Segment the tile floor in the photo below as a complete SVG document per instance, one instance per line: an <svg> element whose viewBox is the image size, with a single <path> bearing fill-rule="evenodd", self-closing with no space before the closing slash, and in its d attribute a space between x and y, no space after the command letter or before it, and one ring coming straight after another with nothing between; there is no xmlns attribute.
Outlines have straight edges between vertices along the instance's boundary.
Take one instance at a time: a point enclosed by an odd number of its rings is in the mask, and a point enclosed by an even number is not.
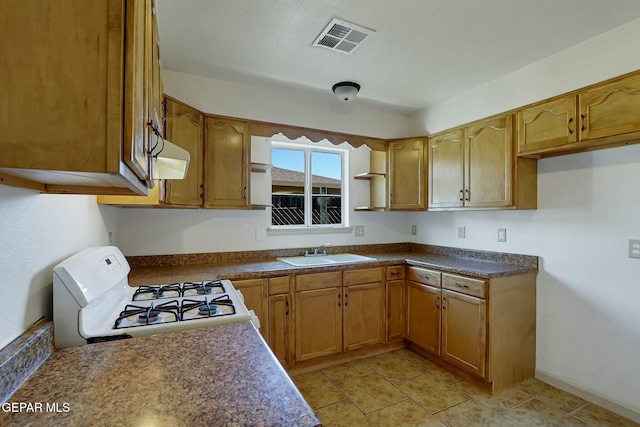
<svg viewBox="0 0 640 427"><path fill-rule="evenodd" d="M293 377L293 381L325 426L448 426L452 427L489 426L582 426L615 427L640 425L535 379L529 380L505 392L492 396L436 365L409 349L402 349L396 351L332 367Z"/></svg>

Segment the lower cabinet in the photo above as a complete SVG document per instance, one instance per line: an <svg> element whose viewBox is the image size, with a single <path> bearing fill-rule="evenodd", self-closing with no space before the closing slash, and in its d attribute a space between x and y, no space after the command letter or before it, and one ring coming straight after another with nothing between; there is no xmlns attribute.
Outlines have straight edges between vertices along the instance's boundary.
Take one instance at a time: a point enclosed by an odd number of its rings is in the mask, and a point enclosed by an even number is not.
<svg viewBox="0 0 640 427"><path fill-rule="evenodd" d="M382 343L385 335L384 304L385 297L382 267L358 270L349 270L344 272L331 272L300 275L296 275L295 310L295 358L297 362L308 360L319 357L332 355L370 345Z"/></svg>
<svg viewBox="0 0 640 427"><path fill-rule="evenodd" d="M258 279L236 280L232 282L234 287L242 293L244 298L244 302L247 308L254 311L260 322L260 332L264 339L268 342L268 296L267 279L260 278Z"/></svg>
<svg viewBox="0 0 640 427"><path fill-rule="evenodd" d="M407 319L406 338L422 348L436 355L440 355L441 331L441 273L418 267L409 267L406 284L406 301Z"/></svg>
<svg viewBox="0 0 640 427"><path fill-rule="evenodd" d="M536 292L535 276L533 272L520 275L494 278L487 280L440 272L411 266L407 269L406 292L407 325L406 338L411 343L489 384L491 391L497 393L534 376L535 365Z"/></svg>
<svg viewBox="0 0 640 427"><path fill-rule="evenodd" d="M342 352L342 291L341 282L335 282L333 286L316 289L304 290L296 292L295 303L295 357L298 362ZM297 287L302 276L296 276Z"/></svg>
<svg viewBox="0 0 640 427"><path fill-rule="evenodd" d="M405 333L405 280L405 268L403 264L398 266L391 266L386 268L386 290L386 342L396 341L404 339Z"/></svg>
<svg viewBox="0 0 640 427"><path fill-rule="evenodd" d="M486 376L486 349L487 329L486 300L450 291L444 289L442 299L442 357L452 363L471 373L483 378Z"/></svg>
<svg viewBox="0 0 640 427"><path fill-rule="evenodd" d="M268 325L264 326L268 328L269 345L275 355L283 366L290 366L293 362L293 324L292 320L293 316L293 306L290 293L290 276L285 276L269 279L269 308Z"/></svg>

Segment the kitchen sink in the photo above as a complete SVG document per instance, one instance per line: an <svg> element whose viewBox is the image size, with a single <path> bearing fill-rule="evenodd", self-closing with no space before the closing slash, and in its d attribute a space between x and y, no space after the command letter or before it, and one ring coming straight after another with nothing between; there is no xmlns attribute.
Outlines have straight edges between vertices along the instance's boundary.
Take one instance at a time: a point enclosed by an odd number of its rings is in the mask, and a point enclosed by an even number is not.
<svg viewBox="0 0 640 427"><path fill-rule="evenodd" d="M375 261L375 258L349 253L343 253L341 254L337 254L318 256L306 256L286 257L276 258L279 260L296 267L305 267L329 265L351 263L369 261Z"/></svg>

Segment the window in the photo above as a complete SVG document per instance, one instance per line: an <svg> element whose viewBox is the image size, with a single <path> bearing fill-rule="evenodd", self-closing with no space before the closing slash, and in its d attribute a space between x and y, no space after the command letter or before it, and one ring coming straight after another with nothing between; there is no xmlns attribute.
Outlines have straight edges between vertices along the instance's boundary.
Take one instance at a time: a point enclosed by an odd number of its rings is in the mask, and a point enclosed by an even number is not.
<svg viewBox="0 0 640 427"><path fill-rule="evenodd" d="M293 228L343 226L347 225L346 204L346 181L342 177L347 176L348 152L339 148L301 146L300 144L293 144L272 142L272 227Z"/></svg>

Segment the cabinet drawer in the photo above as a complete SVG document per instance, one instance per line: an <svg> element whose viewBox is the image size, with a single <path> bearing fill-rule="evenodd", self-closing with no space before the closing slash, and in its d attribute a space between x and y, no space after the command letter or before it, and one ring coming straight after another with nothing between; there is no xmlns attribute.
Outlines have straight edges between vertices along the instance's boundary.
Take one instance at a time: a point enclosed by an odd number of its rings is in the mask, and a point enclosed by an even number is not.
<svg viewBox="0 0 640 427"><path fill-rule="evenodd" d="M387 281L396 280L400 280L405 278L405 270L404 266L391 266L386 268L386 279Z"/></svg>
<svg viewBox="0 0 640 427"><path fill-rule="evenodd" d="M482 280L447 274L443 272L442 277L442 286L443 288L474 296L481 298L486 298L486 282Z"/></svg>
<svg viewBox="0 0 640 427"><path fill-rule="evenodd" d="M412 281L437 287L441 287L441 273L436 271L426 269L418 267L409 267L407 271L407 278Z"/></svg>
<svg viewBox="0 0 640 427"><path fill-rule="evenodd" d="M319 289L333 287L338 287L342 286L342 271L337 271L335 272L331 272L297 275L295 279L296 281L296 291L301 291Z"/></svg>
<svg viewBox="0 0 640 427"><path fill-rule="evenodd" d="M383 272L381 267L376 268L372 268L368 269L356 270L345 271L343 274L343 285L345 286L359 284L375 283L383 281Z"/></svg>
<svg viewBox="0 0 640 427"><path fill-rule="evenodd" d="M281 277L269 278L269 295L285 294L290 292L290 276L285 276Z"/></svg>

